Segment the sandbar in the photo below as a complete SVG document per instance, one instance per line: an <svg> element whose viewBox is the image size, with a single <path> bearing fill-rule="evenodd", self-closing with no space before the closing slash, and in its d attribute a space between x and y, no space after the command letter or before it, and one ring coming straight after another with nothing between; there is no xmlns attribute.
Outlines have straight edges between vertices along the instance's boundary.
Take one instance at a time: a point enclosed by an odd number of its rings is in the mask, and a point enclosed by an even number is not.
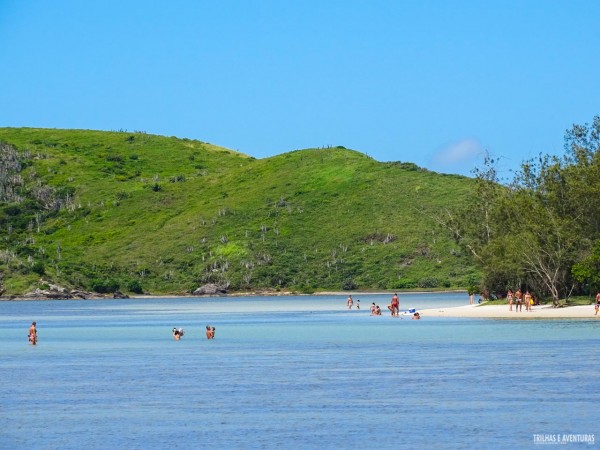
<svg viewBox="0 0 600 450"><path fill-rule="evenodd" d="M554 308L550 305L545 305L533 306L531 311L524 310L516 312L514 306L511 312L508 305L478 305L480 304L443 308L435 308L418 310L423 318L430 317L479 318L518 319L592 319L596 318L600 319L600 312L598 316L594 315L595 311L593 305L574 306L566 307Z"/></svg>

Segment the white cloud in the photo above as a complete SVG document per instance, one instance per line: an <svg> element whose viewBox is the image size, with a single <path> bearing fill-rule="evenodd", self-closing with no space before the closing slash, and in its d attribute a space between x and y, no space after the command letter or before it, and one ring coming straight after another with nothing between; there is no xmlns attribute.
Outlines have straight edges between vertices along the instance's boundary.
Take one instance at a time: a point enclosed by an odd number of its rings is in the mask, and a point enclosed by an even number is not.
<svg viewBox="0 0 600 450"><path fill-rule="evenodd" d="M432 162L442 165L448 164L453 165L472 161L485 152L485 151L481 144L477 139L471 138L467 138L447 144L439 149L432 157Z"/></svg>
<svg viewBox="0 0 600 450"><path fill-rule="evenodd" d="M449 173L460 173L467 174L474 165L474 163L484 155L486 151L478 140L474 138L467 138L449 143L441 147L431 156L430 161L432 168L439 171Z"/></svg>

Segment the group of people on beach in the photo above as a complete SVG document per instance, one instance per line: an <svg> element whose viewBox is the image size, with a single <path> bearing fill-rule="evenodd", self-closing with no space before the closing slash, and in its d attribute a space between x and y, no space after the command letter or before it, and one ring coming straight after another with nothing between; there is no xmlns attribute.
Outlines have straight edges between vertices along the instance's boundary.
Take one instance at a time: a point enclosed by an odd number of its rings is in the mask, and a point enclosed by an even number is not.
<svg viewBox="0 0 600 450"><path fill-rule="evenodd" d="M174 339L178 341L184 336L185 332L182 328L178 328L174 327L172 331L172 332ZM215 335L216 328L213 326L207 325L206 328L206 335L207 339L214 339Z"/></svg>
<svg viewBox="0 0 600 450"><path fill-rule="evenodd" d="M523 305L525 305L526 311L532 311L532 306L536 305L540 305L539 299L534 296L527 289L524 294L521 289L517 289L514 293L510 288L507 293L507 299L509 306L509 311L513 311L513 302L515 306L515 312L522 312ZM600 309L600 292L598 292L595 299L594 305L595 313L596 318Z"/></svg>
<svg viewBox="0 0 600 450"><path fill-rule="evenodd" d="M513 293L513 292L510 288L507 293L507 299L509 303L509 311L513 311L513 301L515 304L515 312L522 312L523 303L525 305L526 311L531 311L533 305L539 305L539 300L536 300L528 290L522 293L521 289L517 289L517 291Z"/></svg>

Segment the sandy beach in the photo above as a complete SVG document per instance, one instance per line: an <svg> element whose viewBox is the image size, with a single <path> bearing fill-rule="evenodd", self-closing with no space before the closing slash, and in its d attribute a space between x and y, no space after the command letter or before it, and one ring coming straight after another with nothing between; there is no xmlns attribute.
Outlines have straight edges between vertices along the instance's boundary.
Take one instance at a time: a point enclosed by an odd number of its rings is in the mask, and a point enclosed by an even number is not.
<svg viewBox="0 0 600 450"><path fill-rule="evenodd" d="M456 317L461 318L465 317L478 318L495 318L518 319L594 319L594 305L576 306L557 308L547 305L533 306L532 311L528 311L516 312L513 304L513 311L509 311L509 305L465 305L465 306L446 308L436 308L420 310L422 318L431 317ZM600 313L596 317L600 319Z"/></svg>

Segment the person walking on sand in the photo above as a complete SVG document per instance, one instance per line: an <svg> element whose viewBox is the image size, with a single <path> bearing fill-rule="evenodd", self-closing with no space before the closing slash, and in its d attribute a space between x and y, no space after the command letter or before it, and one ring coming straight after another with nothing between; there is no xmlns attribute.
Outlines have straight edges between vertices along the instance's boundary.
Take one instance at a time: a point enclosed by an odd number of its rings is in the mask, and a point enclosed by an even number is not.
<svg viewBox="0 0 600 450"><path fill-rule="evenodd" d="M32 345L36 345L37 343L37 332L36 323L34 320L29 328L28 340L31 344Z"/></svg>
<svg viewBox="0 0 600 450"><path fill-rule="evenodd" d="M600 307L600 292L598 292L596 296L595 305L595 315L597 318Z"/></svg>
<svg viewBox="0 0 600 450"><path fill-rule="evenodd" d="M518 312L522 312L522 294L520 289L516 289L518 290L515 293L516 304L515 305L515 311Z"/></svg>
<svg viewBox="0 0 600 450"><path fill-rule="evenodd" d="M347 300L347 305L348 309L352 309L353 303L352 295L349 295L348 299Z"/></svg>
<svg viewBox="0 0 600 450"><path fill-rule="evenodd" d="M509 305L509 311L512 311L512 307L514 295L511 289L509 289L507 293L507 298Z"/></svg>

